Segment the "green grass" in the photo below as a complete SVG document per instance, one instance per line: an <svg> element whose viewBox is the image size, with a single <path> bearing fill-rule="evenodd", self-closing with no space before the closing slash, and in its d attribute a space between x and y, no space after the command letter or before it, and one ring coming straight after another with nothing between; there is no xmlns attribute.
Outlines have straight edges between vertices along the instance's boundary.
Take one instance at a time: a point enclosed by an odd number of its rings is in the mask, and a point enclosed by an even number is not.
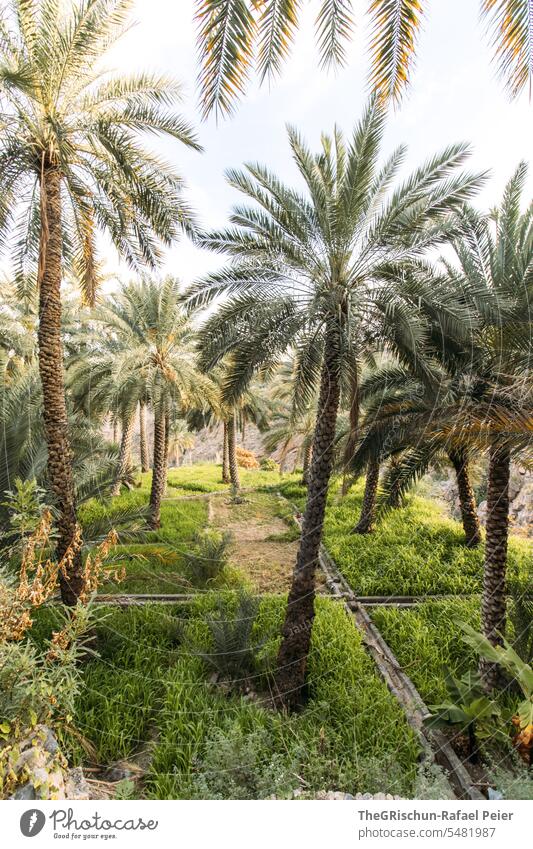
<svg viewBox="0 0 533 849"><path fill-rule="evenodd" d="M464 533L460 523L446 517L441 507L430 500L414 496L408 498L405 506L391 511L378 522L374 533L360 536L351 532L359 517L365 481L360 480L342 501L336 485L332 486L329 496L324 529L324 543L356 593L363 595L388 595L467 594L480 592L482 583L483 545L477 550L469 550L464 545ZM509 547L509 573L524 587L530 585L533 578L533 561L530 541L511 536ZM290 482L281 488L284 495L303 509L306 491Z"/></svg>
<svg viewBox="0 0 533 849"><path fill-rule="evenodd" d="M210 670L199 654L210 646L206 616L215 610L220 599L233 605L235 596L231 589L243 581L231 567L214 589L206 587L192 604L171 606L150 605L139 609L108 609L98 627L100 658L88 661L74 722L80 734L94 747L97 762L106 765L120 758L131 758L151 740L156 740L153 760L143 791L150 798L262 798L270 795L289 796L297 786L310 793L325 790L412 793L419 749L402 711L377 674L358 632L340 605L327 598L318 598L309 665L309 702L302 713L286 717L238 694L229 695L210 682ZM334 485L329 496L325 527L325 543L355 590L361 594L477 593L480 589L482 552L465 550L461 525L444 517L438 505L414 496L405 507L389 513L371 536L349 534L359 515L363 485L361 481L342 502ZM377 625L428 704L445 697L444 668L460 675L476 661L461 639L457 618L479 625L479 596L423 603L409 610L381 608L372 612ZM163 502L161 531L146 533L141 542L117 547L127 561L127 579L122 585L102 587L107 592L173 592L191 588L182 553L193 544L194 534L207 524L207 500L175 499ZM281 477L277 472L242 471L242 484L264 490L243 507L255 522L265 505L287 523L287 536L294 534L290 508L267 493L279 490L302 510L306 492L298 483L298 475ZM253 637L263 645L260 656L268 668L275 662L285 602L281 596L264 595ZM220 490L220 469L212 464L170 470L170 497ZM150 476L143 476L141 487L105 505L94 502L84 506L82 518L118 515L123 507L147 504ZM523 583L528 577L528 542L513 538L510 548L510 572ZM54 610L41 611L32 633L37 641L53 626ZM68 738L74 762L88 759L78 741ZM259 689L267 687L270 680L264 669L258 676Z"/></svg>
<svg viewBox="0 0 533 849"><path fill-rule="evenodd" d="M110 612L98 627L101 658L88 662L74 724L96 749L98 762L103 764L134 755L148 738L158 736L155 753L145 790L151 798L263 797L275 792L285 796L302 783L306 791L341 788L349 792L387 790L408 794L414 780L417 746L400 708L378 677L361 643L360 636L341 608L329 599L320 599L309 666L311 700L303 713L287 718L237 695L229 697L208 682L210 671L198 655L199 648L209 645L205 615L214 608L219 594L210 592L188 607L164 608L154 606ZM256 630L257 641L267 639L265 655L274 660L285 601L273 595L262 599ZM83 752L77 747L75 760L80 760Z"/></svg>
<svg viewBox="0 0 533 849"><path fill-rule="evenodd" d="M190 577L184 563L184 552L191 547L195 533L207 524L208 503L203 500L188 500L175 503L163 502L161 510L162 527L157 531L142 534L142 542L120 545L114 549L114 553L126 568L126 579L119 584L109 581L100 588L101 593L175 593L190 588ZM112 524L113 515L119 515L124 508L135 506L142 507L147 504L147 493L141 489L123 493L110 503L90 502L80 510L81 520L89 522L105 515Z"/></svg>
<svg viewBox="0 0 533 849"><path fill-rule="evenodd" d="M446 670L458 677L477 664L475 653L461 639L462 633L457 621L465 621L476 628L480 628L480 597L474 597L469 599L450 599L422 603L413 608L403 609L382 607L372 610L372 618L404 669L414 683L426 703L438 703L446 697L445 674Z"/></svg>

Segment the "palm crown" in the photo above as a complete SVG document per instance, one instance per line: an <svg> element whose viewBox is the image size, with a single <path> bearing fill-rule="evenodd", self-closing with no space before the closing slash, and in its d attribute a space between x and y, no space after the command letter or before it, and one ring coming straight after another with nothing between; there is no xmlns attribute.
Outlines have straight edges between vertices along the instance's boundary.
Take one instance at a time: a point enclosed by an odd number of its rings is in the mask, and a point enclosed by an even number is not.
<svg viewBox="0 0 533 849"><path fill-rule="evenodd" d="M183 181L162 160L148 151L139 139L145 131L169 135L189 146L199 148L192 129L172 109L180 97L180 86L173 81L156 75L141 74L127 78L111 76L98 61L123 33L130 6L129 0L84 0L78 5L62 4L52 0L11 0L0 25L0 241L13 227L16 263L21 268L38 255L40 214L38 185L44 169L55 165L62 175L63 241L65 255L73 261L87 299L93 301L99 272L95 254L96 228L104 229L130 263L147 262L153 265L159 255L156 238L169 242L181 227L189 226L192 213L183 199Z"/></svg>
<svg viewBox="0 0 533 849"><path fill-rule="evenodd" d="M213 250L232 255L232 262L196 285L191 302L201 305L220 295L230 296L206 323L202 333L202 360L209 368L231 349L232 357L226 384L228 394L241 392L255 369L271 365L274 357L295 343L297 390L306 401L315 390L326 328L335 333L339 366L349 364L358 348L358 335L370 336L382 336L411 363L424 333L419 304L425 301L435 303L439 292L441 312L451 318L456 307L422 255L454 233L456 226L450 212L460 207L481 183L482 177L458 172L468 155L467 145L453 145L418 169L394 191L388 191L406 152L399 147L381 167L377 165L385 118L384 109L374 100L369 106L348 145L338 129L332 137L323 136L321 152L313 156L295 129L288 129L294 159L304 181L306 194L288 187L262 165L249 164L244 171L229 171L229 182L255 204L235 207L231 220L235 227L201 236L201 243Z"/></svg>

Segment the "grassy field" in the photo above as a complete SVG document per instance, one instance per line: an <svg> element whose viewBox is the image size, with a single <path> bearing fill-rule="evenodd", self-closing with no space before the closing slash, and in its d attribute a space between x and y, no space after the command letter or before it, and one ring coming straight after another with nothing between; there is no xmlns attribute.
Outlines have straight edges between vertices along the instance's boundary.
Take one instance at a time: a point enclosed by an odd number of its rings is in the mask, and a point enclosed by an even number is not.
<svg viewBox="0 0 533 849"><path fill-rule="evenodd" d="M277 490L302 508L306 497L296 475L280 477L277 472L243 472L243 486L254 487L243 504L234 505L223 495L209 499L189 497L221 489L219 466L205 465L170 470L167 497L162 506L162 530L143 533L141 539L117 546L115 554L126 566L126 581L102 587L105 592L196 592L195 600L184 605L150 605L136 609L98 609L98 657L86 663L83 689L73 721L78 733L65 741L77 762L90 763L103 770L123 758L133 763L149 746L152 760L134 794L157 798L260 798L339 789L349 792L387 792L412 796L417 773L418 746L399 706L377 674L353 623L338 604L325 596L318 599L309 668L309 700L304 712L287 718L273 711L268 699L285 601L299 538L289 508ZM324 542L355 590L362 594L457 594L457 599L426 602L408 610L374 609L374 620L428 704L445 697L444 669L460 674L475 665L475 659L460 639L458 618L479 625L479 597L460 598L480 590L482 553L465 550L461 525L444 517L439 507L417 496L384 518L372 536L351 535L360 509L363 488L360 483L342 502L334 486L329 497ZM223 609L230 620L242 587L260 598L258 615L253 628L254 666L249 692L222 686L213 679L213 669L206 657L214 644L209 620ZM200 587L188 570L187 553L195 546L197 534L208 527L233 533L228 563L214 581ZM88 524L104 517L111 522L125 511L146 506L150 479L143 475L140 487L108 503L93 502L84 506L81 519ZM528 576L527 542L512 539L510 559L512 573L524 582ZM53 627L53 610L42 611L33 633L36 640Z"/></svg>
<svg viewBox="0 0 533 849"><path fill-rule="evenodd" d="M377 525L373 534L361 535L351 533L360 513L365 481L359 481L345 498L340 500L337 487L333 487L329 497L325 523L324 543L356 593L363 595L408 595L463 594L480 593L482 584L483 548L472 550L465 548L463 530L460 523L446 517L442 508L433 501L415 496L410 496L403 507L389 512ZM533 580L533 561L531 540L511 536L509 548L509 573L517 583L525 587L530 586ZM305 500L305 491L290 481L281 485L282 492L302 508Z"/></svg>
<svg viewBox="0 0 533 849"><path fill-rule="evenodd" d="M220 593L207 593L187 607L150 606L140 609L105 611L98 630L100 658L88 662L74 723L92 749L90 760L106 766L120 759L134 759L150 739L154 744L153 760L144 784L144 795L155 798L262 798L274 794L285 798L298 788L308 793L334 788L350 792L385 791L407 795L412 792L418 749L400 707L379 678L357 632L341 607L328 599L320 599L309 668L310 701L303 713L287 718L238 693L230 696L210 682L211 669L199 654L211 646L206 618L220 603ZM259 690L268 693L268 671L275 657L284 604L280 596L263 596L253 638L261 650L254 681ZM52 626L50 611L35 630L36 637ZM74 760L88 762L83 749L74 742ZM233 595L225 594L225 604L232 606Z"/></svg>

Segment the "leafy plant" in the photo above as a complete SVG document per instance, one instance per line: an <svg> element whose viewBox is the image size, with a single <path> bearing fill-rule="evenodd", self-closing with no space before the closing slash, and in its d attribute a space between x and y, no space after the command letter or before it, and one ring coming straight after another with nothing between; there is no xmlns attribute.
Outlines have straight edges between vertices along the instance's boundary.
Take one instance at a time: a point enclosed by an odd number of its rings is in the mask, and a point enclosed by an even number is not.
<svg viewBox="0 0 533 849"><path fill-rule="evenodd" d="M456 726L468 736L468 758L470 762L475 763L479 760L479 754L477 734L479 727L485 725L489 721L499 716L499 709L484 693L479 675L470 671L458 679L448 673L445 677L449 696L448 700L440 704L429 706L434 713L424 721L429 728Z"/></svg>
<svg viewBox="0 0 533 849"><path fill-rule="evenodd" d="M5 499L0 506L5 507L9 515L9 523L12 528L23 535L33 532L38 527L43 510L46 491L33 479L23 480L18 477L14 481L14 489L4 491Z"/></svg>
<svg viewBox="0 0 533 849"><path fill-rule="evenodd" d="M185 563L192 575L194 582L204 585L214 581L221 573L228 562L229 556L229 550L232 540L232 534L228 532L220 533L212 529L208 529L195 534L195 549L185 552Z"/></svg>
<svg viewBox="0 0 533 849"><path fill-rule="evenodd" d="M514 741L517 748L522 753L530 760L533 746L533 669L531 665L524 661L506 639L503 639L503 645L494 645L483 635L477 632L467 623L461 622L460 626L464 632L463 641L473 647L479 656L495 664L499 664L516 682L520 688L524 697L517 707L517 712L512 721L517 730Z"/></svg>

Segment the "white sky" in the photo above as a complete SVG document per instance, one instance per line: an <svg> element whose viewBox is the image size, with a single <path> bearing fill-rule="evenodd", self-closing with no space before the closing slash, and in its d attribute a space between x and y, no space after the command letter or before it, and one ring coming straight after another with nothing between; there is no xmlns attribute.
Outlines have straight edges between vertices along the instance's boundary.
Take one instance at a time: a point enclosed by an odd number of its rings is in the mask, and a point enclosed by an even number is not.
<svg viewBox="0 0 533 849"><path fill-rule="evenodd" d="M251 160L263 162L286 180L297 180L284 129L287 122L295 124L315 150L322 130L330 132L336 122L348 133L359 118L367 96L366 76L368 67L363 11L368 3L356 3L361 21L349 50L350 64L342 71L328 74L319 70L313 35L313 18L318 2L307 12L292 55L280 80L260 89L253 82L233 118L201 123L197 106L195 35L192 0L135 0L133 17L137 22L115 49L110 63L117 72L155 70L176 76L184 85L185 97L182 111L197 127L205 152L199 155L172 141L158 147L186 179L190 199L204 226L223 226L233 203L240 197L224 183L224 170ZM526 92L518 101L508 102L491 59L491 51L478 16L479 0L430 0L411 89L400 110L391 112L383 150L384 157L401 142L409 146L406 172L451 142L467 140L475 149L469 166L474 170L492 169L491 179L476 202L485 208L498 202L504 185L520 159L530 160L533 135L533 107ZM184 239L168 251L163 271L176 275L187 283L220 264L220 258L197 249ZM116 259L110 252L107 267L116 268ZM533 165L529 179L530 194L533 187Z"/></svg>

